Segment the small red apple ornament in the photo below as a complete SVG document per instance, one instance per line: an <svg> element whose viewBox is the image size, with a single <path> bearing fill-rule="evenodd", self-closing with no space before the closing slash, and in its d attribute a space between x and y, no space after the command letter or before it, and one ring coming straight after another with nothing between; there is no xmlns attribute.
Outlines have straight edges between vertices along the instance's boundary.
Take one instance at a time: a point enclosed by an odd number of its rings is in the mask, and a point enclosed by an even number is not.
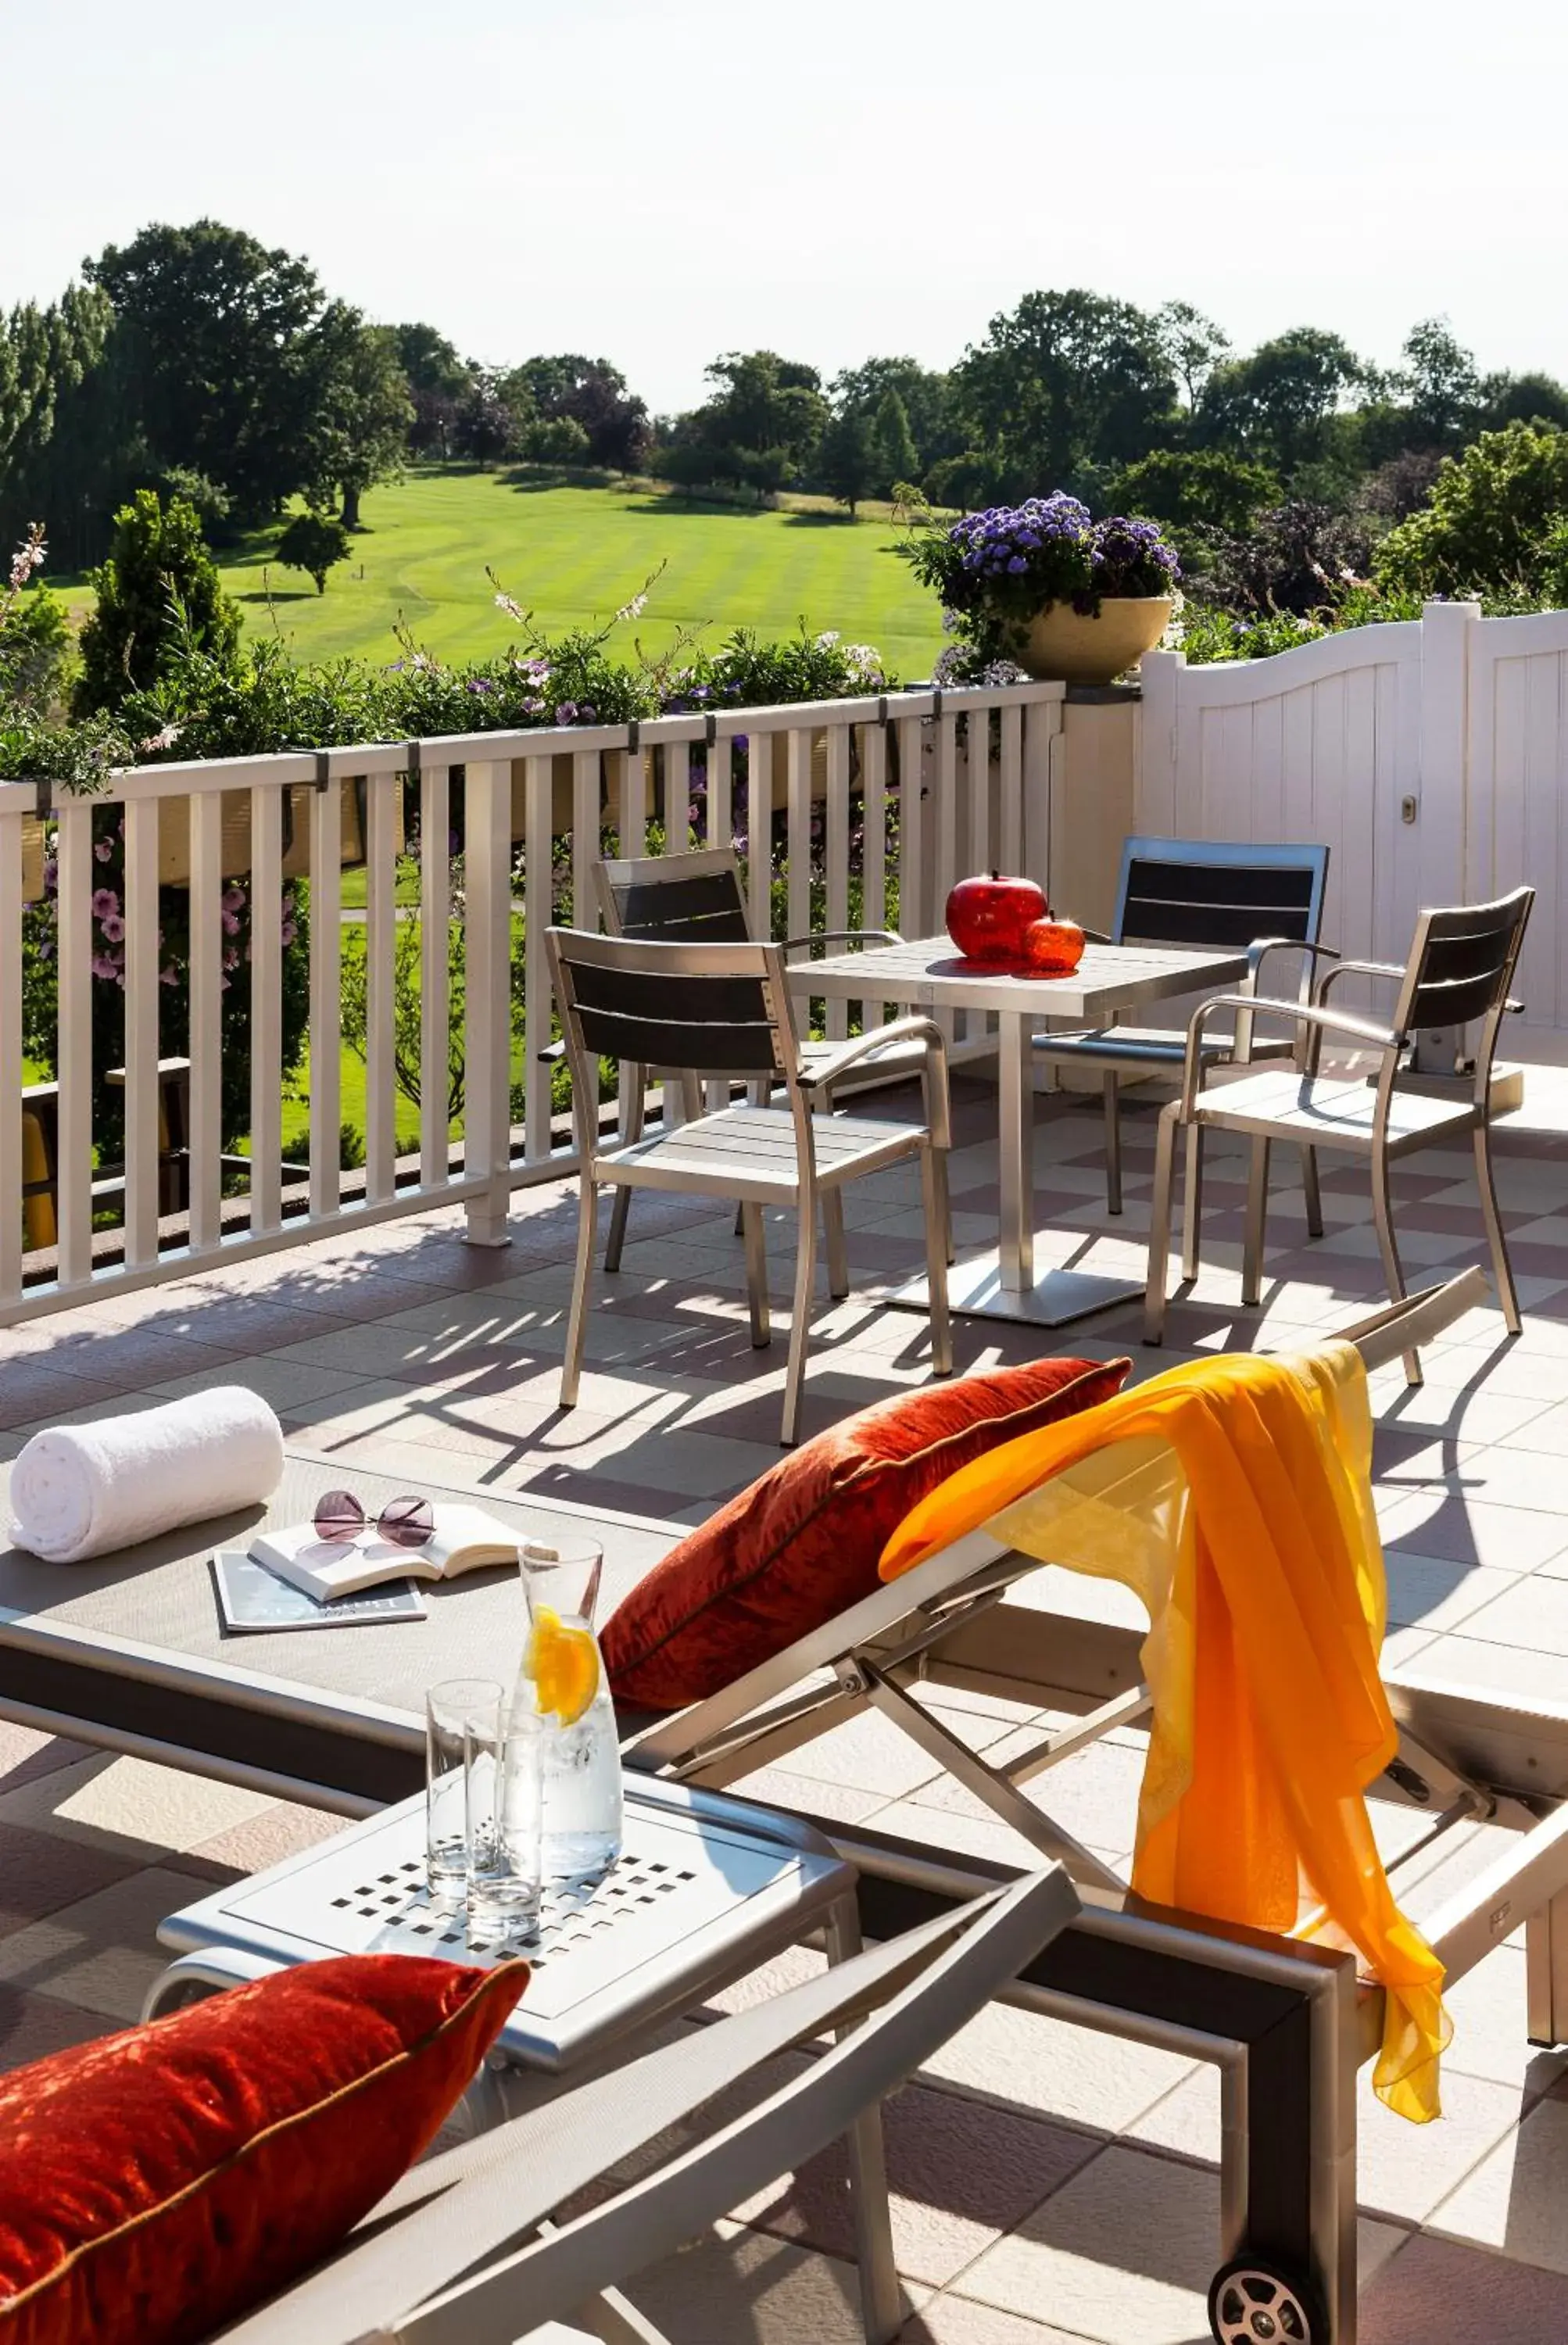
<svg viewBox="0 0 1568 2345"><path fill-rule="evenodd" d="M1023 941L1024 956L1033 973L1047 976L1067 975L1076 969L1084 951L1085 937L1081 926L1072 920L1049 914L1032 922L1025 931Z"/></svg>
<svg viewBox="0 0 1568 2345"><path fill-rule="evenodd" d="M1048 909L1044 892L1032 879L993 873L965 878L953 888L947 900L944 917L947 932L960 953L967 959L988 963L1019 965L1025 961L1024 932L1046 916Z"/></svg>

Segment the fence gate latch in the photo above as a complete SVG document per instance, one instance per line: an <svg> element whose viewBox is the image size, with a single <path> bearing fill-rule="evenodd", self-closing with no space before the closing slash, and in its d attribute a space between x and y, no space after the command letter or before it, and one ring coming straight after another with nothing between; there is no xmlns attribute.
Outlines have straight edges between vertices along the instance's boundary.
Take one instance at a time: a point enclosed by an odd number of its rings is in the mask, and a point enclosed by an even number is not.
<svg viewBox="0 0 1568 2345"><path fill-rule="evenodd" d="M1401 822L1406 825L1414 825L1418 819L1419 801L1415 794L1406 794L1401 797L1400 809Z"/></svg>

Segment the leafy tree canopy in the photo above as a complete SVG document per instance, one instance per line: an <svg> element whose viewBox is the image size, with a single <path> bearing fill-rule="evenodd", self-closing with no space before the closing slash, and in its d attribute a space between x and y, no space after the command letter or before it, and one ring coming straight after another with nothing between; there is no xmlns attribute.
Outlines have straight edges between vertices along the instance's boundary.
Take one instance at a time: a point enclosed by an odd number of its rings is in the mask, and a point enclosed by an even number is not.
<svg viewBox="0 0 1568 2345"><path fill-rule="evenodd" d="M954 372L957 398L972 426L970 446L994 452L997 491L1007 496L1094 486L1105 470L1133 462L1168 433L1175 421L1176 382L1172 362L1156 319L1134 305L1076 289L1029 293L1013 312L993 318L985 340L969 350Z"/></svg>
<svg viewBox="0 0 1568 2345"><path fill-rule="evenodd" d="M1202 442L1229 446L1288 475L1324 451L1329 421L1354 390L1368 383L1369 371L1339 335L1303 326L1264 343L1249 356L1216 365L1204 387L1194 419Z"/></svg>
<svg viewBox="0 0 1568 2345"><path fill-rule="evenodd" d="M351 547L348 527L337 517L311 509L292 517L280 533L276 548L276 559L286 567L300 569L313 579L319 595L324 593L329 570L346 558Z"/></svg>
<svg viewBox="0 0 1568 2345"><path fill-rule="evenodd" d="M1540 591L1557 558L1547 553L1547 542L1568 513L1568 433L1553 426L1540 427L1518 421L1481 436L1460 455L1444 462L1427 506L1390 531L1377 552L1376 574L1381 583L1430 596L1492 592L1518 584Z"/></svg>

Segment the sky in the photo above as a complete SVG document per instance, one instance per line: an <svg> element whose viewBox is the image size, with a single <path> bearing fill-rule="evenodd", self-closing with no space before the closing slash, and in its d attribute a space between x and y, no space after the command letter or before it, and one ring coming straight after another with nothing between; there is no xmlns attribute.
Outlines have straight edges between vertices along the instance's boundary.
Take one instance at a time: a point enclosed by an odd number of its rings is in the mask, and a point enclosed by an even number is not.
<svg viewBox="0 0 1568 2345"><path fill-rule="evenodd" d="M1568 229L1562 105L1568 30L1563 0L1516 0L1481 11L1444 0L266 0L247 9L193 0L0 0L0 92L11 127L9 187L0 205L0 303L55 297L87 256L152 222L214 216L311 259L327 287L380 320L428 320L468 354L494 363L567 349L612 359L657 412L695 403L706 362L723 350L768 345L831 373L876 352L946 366L1030 289L1081 285L1150 306L1184 297L1220 321L1239 349L1303 321L1336 330L1372 361L1391 364L1412 321L1443 312L1485 366L1568 373Z"/></svg>

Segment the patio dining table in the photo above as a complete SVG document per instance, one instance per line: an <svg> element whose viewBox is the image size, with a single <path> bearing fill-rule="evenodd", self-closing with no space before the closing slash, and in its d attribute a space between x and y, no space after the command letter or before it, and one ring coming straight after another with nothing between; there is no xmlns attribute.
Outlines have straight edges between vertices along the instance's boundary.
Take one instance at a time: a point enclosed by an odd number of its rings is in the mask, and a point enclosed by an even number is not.
<svg viewBox="0 0 1568 2345"><path fill-rule="evenodd" d="M995 1014L997 1023L1000 1212L998 1246L956 1263L948 1275L951 1308L972 1315L1055 1326L1138 1296L1145 1282L1063 1267L1036 1272L1032 1145L1031 1037L1053 1022L1091 1027L1113 1023L1139 1007L1225 986L1246 976L1246 953L1133 945L1088 945L1075 972L1056 978L988 967L959 957L946 935L797 963L789 970L790 990L799 997L894 1003L921 1010ZM891 1290L885 1300L923 1311L928 1307L923 1276Z"/></svg>

